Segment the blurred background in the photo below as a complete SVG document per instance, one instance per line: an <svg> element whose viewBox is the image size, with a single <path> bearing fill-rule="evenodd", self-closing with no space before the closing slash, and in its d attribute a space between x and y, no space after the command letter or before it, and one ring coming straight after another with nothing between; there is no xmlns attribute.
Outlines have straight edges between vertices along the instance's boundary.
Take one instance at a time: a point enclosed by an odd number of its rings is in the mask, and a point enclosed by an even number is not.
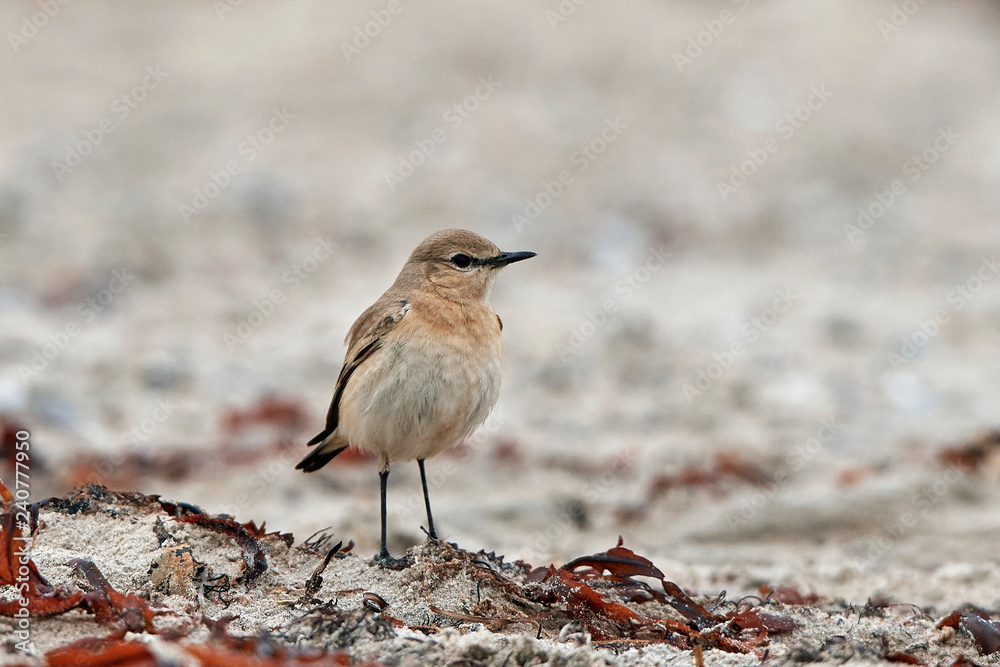
<svg viewBox="0 0 1000 667"><path fill-rule="evenodd" d="M378 487L374 461L346 454L313 476L292 470L326 415L350 324L389 284L416 243L443 227L471 228L507 250L533 250L539 257L503 272L491 302L505 323L509 365L496 414L464 447L428 463L438 531L466 548L493 550L537 564L606 549L619 535L679 581L707 586L764 575L858 596L912 582L985 587L981 604L997 600L997 428L1000 399L1000 81L1000 13L995 2L575 2L444 3L440 2L69 2L43 0L2 3L0 163L0 409L6 430L4 480L13 475L13 431L30 430L32 497L63 494L85 481L155 493L305 536L324 527L372 552L377 548ZM423 514L416 465L396 465L390 478L391 546L398 551L422 539Z"/></svg>

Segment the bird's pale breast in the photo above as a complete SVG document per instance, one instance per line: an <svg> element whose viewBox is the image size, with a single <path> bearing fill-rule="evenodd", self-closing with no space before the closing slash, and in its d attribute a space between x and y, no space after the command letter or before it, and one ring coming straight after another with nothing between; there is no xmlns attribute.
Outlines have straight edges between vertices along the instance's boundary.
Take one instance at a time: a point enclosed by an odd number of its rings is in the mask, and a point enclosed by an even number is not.
<svg viewBox="0 0 1000 667"><path fill-rule="evenodd" d="M341 402L339 431L353 446L378 454L388 462L428 458L458 444L484 422L497 400L502 375L504 354L499 322L491 309L484 305L432 304L415 302L406 316L385 339L382 345L349 380Z"/></svg>

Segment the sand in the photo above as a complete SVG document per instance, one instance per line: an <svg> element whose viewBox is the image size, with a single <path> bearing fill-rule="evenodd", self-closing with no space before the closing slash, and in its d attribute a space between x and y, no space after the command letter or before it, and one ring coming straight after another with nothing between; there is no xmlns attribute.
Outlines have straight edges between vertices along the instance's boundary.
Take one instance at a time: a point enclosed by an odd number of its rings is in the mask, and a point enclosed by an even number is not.
<svg viewBox="0 0 1000 667"><path fill-rule="evenodd" d="M692 664L691 648L683 634L641 635L575 606L574 598L559 596L543 604L545 588L525 565L506 563L494 554L473 554L445 543L426 543L406 551L411 563L400 571L386 570L351 549L321 565L332 547L332 535L321 535L300 543L274 533L259 538L268 567L249 578L239 542L231 536L183 520L192 513L138 494L119 495L92 485L64 500L45 502L32 551L34 561L50 584L89 588L67 563L82 556L98 567L114 590L137 593L157 615L147 632L123 620L98 621L81 610L30 620L30 653L8 651L2 664L43 664L42 655L88 637L104 637L121 628L120 642L140 642L158 659L199 665L191 647L225 648L231 637L257 638L264 648L244 651L244 657L264 661L277 645L345 654L354 663L446 665L462 659L485 665L554 663L572 665ZM976 655L974 640L952 627L938 627L943 612L883 598L859 605L842 598L787 599L789 592L742 596L751 580L735 576L729 593L705 592L694 596L720 613L730 607L759 608L789 624L752 646L714 645L712 625L702 628L705 664L734 665L764 658L778 662L873 661L904 653L923 664L949 664L960 655ZM602 577L589 584L608 603L623 604L642 616L694 624L668 605L654 600L631 602ZM757 631L738 633L725 621L715 630L736 639L760 638ZM926 583L925 592L948 586L948 577L939 576ZM210 628L222 619L226 629L221 636Z"/></svg>

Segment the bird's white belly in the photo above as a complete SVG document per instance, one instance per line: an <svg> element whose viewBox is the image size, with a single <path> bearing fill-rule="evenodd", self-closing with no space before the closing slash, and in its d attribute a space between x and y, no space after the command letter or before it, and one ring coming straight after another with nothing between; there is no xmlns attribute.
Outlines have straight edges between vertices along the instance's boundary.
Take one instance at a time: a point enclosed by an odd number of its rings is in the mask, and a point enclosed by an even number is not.
<svg viewBox="0 0 1000 667"><path fill-rule="evenodd" d="M503 344L459 348L437 341L422 344L411 341L393 343L377 351L365 365L364 372L349 381L342 401L339 430L353 446L379 455L387 461L402 461L428 458L458 444L486 420L498 397L503 367Z"/></svg>

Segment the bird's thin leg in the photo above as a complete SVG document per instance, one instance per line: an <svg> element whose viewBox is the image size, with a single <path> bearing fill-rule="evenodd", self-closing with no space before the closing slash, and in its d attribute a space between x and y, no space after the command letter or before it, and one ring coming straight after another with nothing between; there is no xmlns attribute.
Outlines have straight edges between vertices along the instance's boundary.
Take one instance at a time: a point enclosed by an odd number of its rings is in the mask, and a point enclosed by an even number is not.
<svg viewBox="0 0 1000 667"><path fill-rule="evenodd" d="M418 459L417 461L420 472L424 498L426 508L428 524L428 529L427 533L429 538L435 541L439 539L436 533L434 526L429 498L428 489L426 479L424 463L424 459Z"/></svg>
<svg viewBox="0 0 1000 667"><path fill-rule="evenodd" d="M387 546L387 482L389 471L390 470L386 469L379 472L380 480L380 489L381 505L380 509L381 523L381 546L379 556L380 560L387 560L390 556Z"/></svg>
<svg viewBox="0 0 1000 667"><path fill-rule="evenodd" d="M401 569L405 567L409 564L408 560L404 558L397 559L390 556L387 546L387 481L389 472L388 465L384 469L379 471L380 481L381 511L381 545L379 554L377 558L378 563L381 567L391 569Z"/></svg>

